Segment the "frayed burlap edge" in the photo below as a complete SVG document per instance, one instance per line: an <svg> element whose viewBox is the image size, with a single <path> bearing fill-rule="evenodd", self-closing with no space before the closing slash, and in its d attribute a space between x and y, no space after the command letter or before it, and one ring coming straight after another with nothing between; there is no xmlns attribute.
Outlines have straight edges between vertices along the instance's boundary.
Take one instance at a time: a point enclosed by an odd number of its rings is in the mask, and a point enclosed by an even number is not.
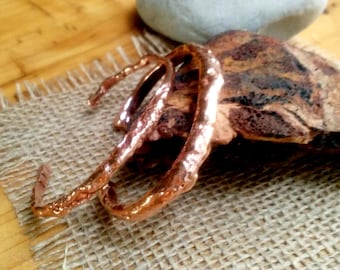
<svg viewBox="0 0 340 270"><path fill-rule="evenodd" d="M5 142L2 140L0 151L0 182L13 205L20 224L31 240L34 257L38 264L43 269L55 269L57 265L65 269L71 269L79 267L94 269L91 265L91 259L87 262L81 261L77 262L77 249L71 249L72 245L77 245L75 242L69 243L76 226L68 224L67 219L43 219L38 222L31 214L30 204L27 200L27 192L32 189L32 182L24 180L27 179L35 179L40 160L27 159L27 157L31 157L30 153L26 153L21 141L13 134L9 134L13 137L7 136ZM5 112L14 108L20 108L28 106L33 103L42 101L47 98L51 98L50 103L56 97L62 95L71 96L77 90L89 85L98 86L103 79L117 72L127 65L134 63L138 59L132 59L121 46L116 47L116 57L111 53L107 53L104 58L97 60L89 64L81 64L79 69L66 72L65 75L46 81L42 79L38 82L25 81L17 84L16 93L17 103L13 104L5 97L0 94L0 112ZM169 52L172 47L171 43L146 31L141 35L135 35L131 37L131 41L138 56L140 57L148 53L153 54L163 55ZM5 121L0 123L0 130L6 126L6 119L1 119ZM138 76L130 76L132 82L138 81ZM66 258L73 258L70 262Z"/></svg>
<svg viewBox="0 0 340 270"><path fill-rule="evenodd" d="M18 86L19 105L12 106L4 98L0 99L4 114L13 118L1 118L0 127L1 149L0 180L13 204L20 223L31 240L34 257L42 269L207 269L334 269L340 262L339 226L340 222L339 199L339 171L336 160L323 159L313 156L292 163L288 162L279 167L235 167L232 160L216 157L206 163L200 174L200 180L195 189L170 206L156 217L138 224L131 224L108 217L97 201L93 200L64 219L53 219L39 220L33 217L29 206L30 193L36 174L36 170L42 162L55 162L54 179L46 200L54 198L75 186L78 180L67 182L60 181L66 176L86 176L107 153L109 149L120 137L112 132L109 124L120 104L112 104L112 96L106 97L103 105L96 114L90 113L77 104L77 110L72 110L72 102L55 106L54 101L86 100L87 95L94 91L103 78L120 69L114 57L110 53L102 61L97 61L89 65L82 65L78 71L68 72L66 76L47 82L42 81L39 85L27 82ZM50 137L36 150L25 144L35 140L25 135L26 129L16 125L13 119L20 118L30 126L30 136L40 129L36 120L30 117L41 117L42 122L54 114L57 120L61 110L67 117L51 125ZM147 52L162 54L168 50L161 40L143 37L132 38L139 56ZM153 173L132 173L124 169L116 178L122 177L133 187L143 178L154 182ZM114 97L120 101L128 94L129 84L133 81L116 87ZM80 113L85 119L83 123L92 132L88 135L71 119ZM30 106L38 107L41 115L18 115ZM52 133L67 127L67 143ZM122 48L117 48L124 65L132 62ZM90 136L83 141L86 145L80 148L82 141L77 136ZM49 105L49 115L43 116L45 105ZM55 157L48 156L53 150L61 154ZM55 145L48 146L48 142L55 140ZM30 94L28 99L23 95L26 91ZM83 151L92 156L84 158ZM94 128L89 125L94 122L98 123ZM71 154L75 156L65 157L65 153ZM9 125L12 129L6 134ZM102 128L98 136L98 128ZM99 119L104 125L98 124Z"/></svg>

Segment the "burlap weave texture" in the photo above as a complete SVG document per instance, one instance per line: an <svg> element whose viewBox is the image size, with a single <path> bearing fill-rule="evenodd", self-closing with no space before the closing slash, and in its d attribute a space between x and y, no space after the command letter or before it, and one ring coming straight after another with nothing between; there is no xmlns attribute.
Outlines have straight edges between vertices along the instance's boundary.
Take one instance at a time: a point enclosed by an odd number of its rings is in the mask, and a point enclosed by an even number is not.
<svg viewBox="0 0 340 270"><path fill-rule="evenodd" d="M53 85L45 85L43 90L51 90L48 95L38 96L41 90L32 85L26 86L31 92L31 99L3 109L0 113L0 180L15 208L20 222L31 239L35 258L42 269L73 269L79 267L83 269L335 269L340 266L340 179L339 156L305 156L293 161L281 162L279 167L269 163L253 166L249 163L235 162L230 155L213 154L203 167L197 185L188 193L182 196L156 216L140 223L129 223L108 216L96 199L77 209L65 218L42 220L33 217L30 208L31 190L39 165L43 163L50 163L53 176L47 191L46 201L69 191L88 176L119 140L122 135L112 130L111 123L121 103L136 83L138 75L117 85L95 110L87 109L86 102L88 95L94 92L101 80L113 70L96 64L92 68L84 69L78 74L71 74L65 79L57 79ZM134 197L158 179L162 172L157 170L139 171L126 167L112 179L122 188L121 196ZM53 235L39 237L54 228Z"/></svg>

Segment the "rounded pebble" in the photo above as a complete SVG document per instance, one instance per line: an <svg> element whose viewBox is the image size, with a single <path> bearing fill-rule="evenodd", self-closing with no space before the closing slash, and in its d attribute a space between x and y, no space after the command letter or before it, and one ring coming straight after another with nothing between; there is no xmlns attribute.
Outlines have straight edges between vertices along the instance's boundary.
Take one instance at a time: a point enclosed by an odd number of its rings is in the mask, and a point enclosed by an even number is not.
<svg viewBox="0 0 340 270"><path fill-rule="evenodd" d="M204 43L211 38L228 30L246 30L272 36L284 40L288 39L302 30L315 20L323 11L327 4L327 0L254 0L250 1L232 0L213 0L209 1L197 0L137 0L136 3L138 13L146 24L154 30L176 41L187 43L191 42Z"/></svg>

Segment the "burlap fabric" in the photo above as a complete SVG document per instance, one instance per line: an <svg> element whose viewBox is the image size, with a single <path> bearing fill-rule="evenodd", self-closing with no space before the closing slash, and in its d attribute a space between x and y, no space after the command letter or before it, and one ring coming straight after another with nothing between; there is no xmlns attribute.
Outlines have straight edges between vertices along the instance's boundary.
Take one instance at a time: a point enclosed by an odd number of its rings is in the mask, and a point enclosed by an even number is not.
<svg viewBox="0 0 340 270"><path fill-rule="evenodd" d="M48 162L52 169L52 177L47 193L46 200L52 199L70 190L86 178L107 155L122 135L112 130L111 123L122 101L130 92L137 80L138 75L121 83L114 88L97 109L90 111L85 104L89 94L94 92L101 80L115 70L112 57L107 57L103 63L97 63L49 83L43 83L39 88L31 84L26 85L30 98L14 106L8 106L3 98L0 102L4 108L0 113L0 180L15 208L18 219L31 240L35 258L42 269L73 269L79 267L83 269L337 269L340 264L340 177L339 156L308 155L291 161L281 162L279 166L267 162L254 165L250 162L239 162L221 151L212 155L201 170L199 181L192 191L182 196L154 217L139 223L129 223L108 216L96 199L80 207L63 219L38 219L33 216L30 209L31 190L39 165ZM126 167L114 177L120 189L121 196L128 199L138 195L159 178L162 172L157 169L144 171L136 170Z"/></svg>

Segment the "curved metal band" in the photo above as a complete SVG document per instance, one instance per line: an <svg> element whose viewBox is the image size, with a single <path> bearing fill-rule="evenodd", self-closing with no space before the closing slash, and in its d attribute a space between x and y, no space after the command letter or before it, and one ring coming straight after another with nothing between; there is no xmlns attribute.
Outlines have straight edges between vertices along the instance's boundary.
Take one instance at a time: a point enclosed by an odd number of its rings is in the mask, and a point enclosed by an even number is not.
<svg viewBox="0 0 340 270"><path fill-rule="evenodd" d="M66 215L71 209L83 203L91 198L99 190L106 185L115 172L134 154L135 150L139 148L147 136L154 128L157 124L169 93L172 87L174 76L173 65L168 59L156 56L147 56L141 61L152 62L156 62L158 69L162 69L157 78L148 75L143 83L148 86L153 86L164 74L161 87L156 90L154 95L150 100L141 116L132 123L130 131L126 133L121 142L115 147L110 155L105 161L101 163L88 179L68 194L52 202L45 205L41 205L42 198L44 190L47 184L46 174L42 174L34 186L32 198L32 207L33 211L36 216L47 217L54 216L58 217ZM122 79L132 72L125 71L118 76L112 77L115 83ZM99 97L105 93L99 90L97 96ZM101 89L107 88L103 87L105 83L101 85ZM107 83L112 86L112 82ZM151 82L149 78L153 78Z"/></svg>
<svg viewBox="0 0 340 270"><path fill-rule="evenodd" d="M198 170L207 157L210 152L211 140L214 130L213 126L216 120L218 97L224 81L219 61L218 61L210 50L202 46L188 44L180 46L167 56L175 65L179 65L183 61L190 55L196 61L199 68L199 84L197 105L193 123L190 133L179 155L173 164L171 168L155 187L150 190L140 199L130 204L117 204L117 199L114 190L113 184L109 183L100 190L98 195L102 203L111 214L117 217L129 220L142 220L152 215L184 192L192 188L196 181L198 176Z"/></svg>

